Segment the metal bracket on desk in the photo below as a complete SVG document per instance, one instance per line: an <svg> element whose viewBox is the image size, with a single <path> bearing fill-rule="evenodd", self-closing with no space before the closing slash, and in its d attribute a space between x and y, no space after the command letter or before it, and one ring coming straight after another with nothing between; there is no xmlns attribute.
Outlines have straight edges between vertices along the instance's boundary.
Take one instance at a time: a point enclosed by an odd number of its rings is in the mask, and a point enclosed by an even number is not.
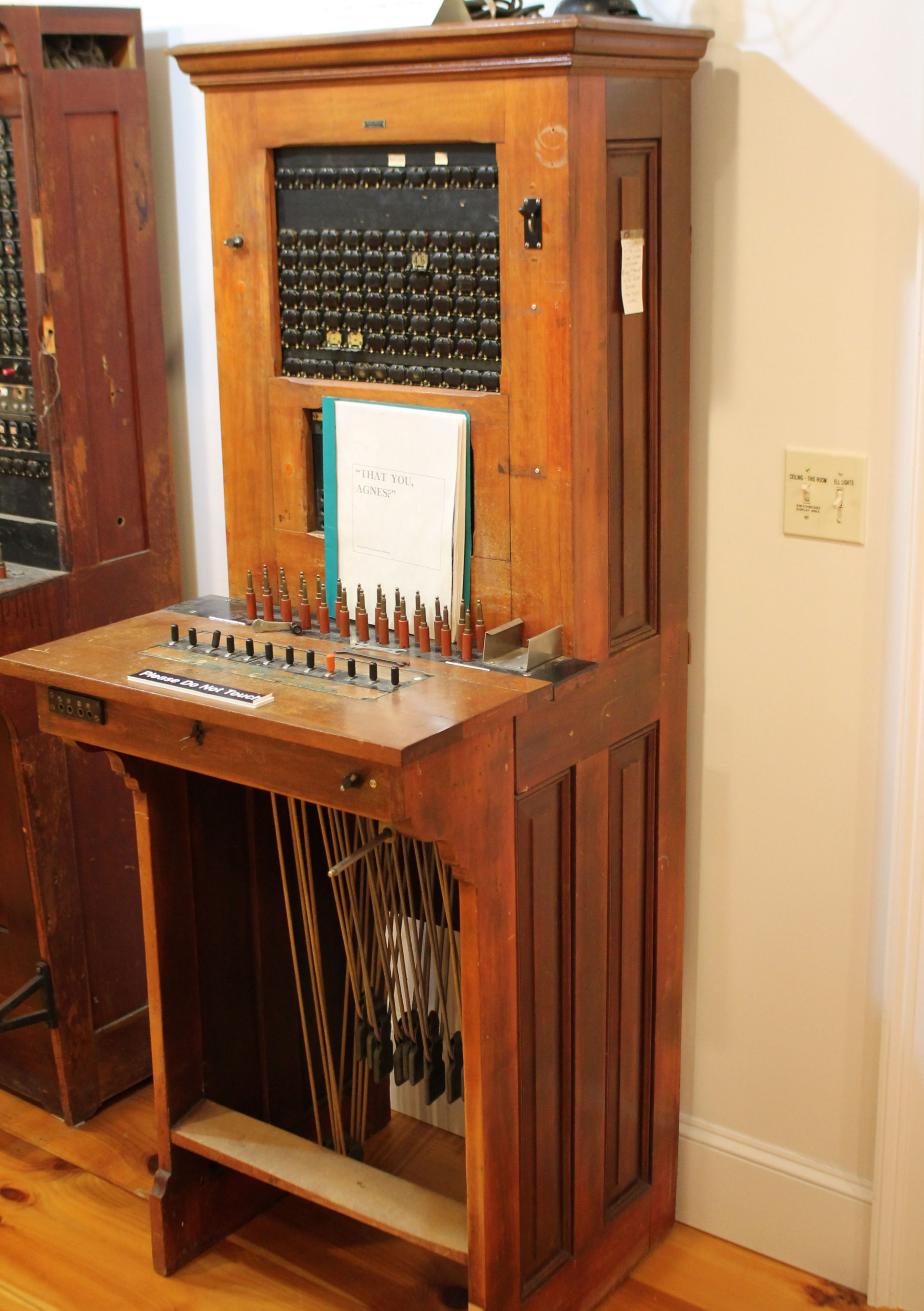
<svg viewBox="0 0 924 1311"><path fill-rule="evenodd" d="M58 1021L49 966L43 961L39 961L33 978L0 1003L0 1034L42 1023L53 1029L57 1027ZM11 1014L34 995L39 995L43 1003L42 1009L16 1016Z"/></svg>

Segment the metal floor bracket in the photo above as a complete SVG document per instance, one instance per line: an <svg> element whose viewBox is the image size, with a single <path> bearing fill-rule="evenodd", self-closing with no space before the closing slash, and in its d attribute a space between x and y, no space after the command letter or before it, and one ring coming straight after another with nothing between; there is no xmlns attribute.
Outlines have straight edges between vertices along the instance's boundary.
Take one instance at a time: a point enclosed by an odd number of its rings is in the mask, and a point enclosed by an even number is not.
<svg viewBox="0 0 924 1311"><path fill-rule="evenodd" d="M53 1029L57 1027L58 1021L55 1005L50 969L46 962L38 961L35 976L0 1003L0 1034L42 1023ZM41 1009L18 1015L11 1014L33 996L38 996L42 1003Z"/></svg>

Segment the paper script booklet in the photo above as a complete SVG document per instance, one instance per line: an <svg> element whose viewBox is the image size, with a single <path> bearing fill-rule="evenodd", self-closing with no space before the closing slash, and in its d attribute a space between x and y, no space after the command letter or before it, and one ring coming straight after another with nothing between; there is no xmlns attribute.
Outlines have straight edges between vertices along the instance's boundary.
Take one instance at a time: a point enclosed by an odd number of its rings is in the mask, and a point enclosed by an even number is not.
<svg viewBox="0 0 924 1311"><path fill-rule="evenodd" d="M370 612L374 609L377 585L383 585L391 617L396 587L406 597L411 615L415 593L419 591L431 622L436 597L448 604L454 625L466 587L470 526L468 474L469 456L469 421L466 412L422 407L326 399L324 403L325 548L328 593L333 594L338 577L343 581L353 607L357 585L362 585Z"/></svg>

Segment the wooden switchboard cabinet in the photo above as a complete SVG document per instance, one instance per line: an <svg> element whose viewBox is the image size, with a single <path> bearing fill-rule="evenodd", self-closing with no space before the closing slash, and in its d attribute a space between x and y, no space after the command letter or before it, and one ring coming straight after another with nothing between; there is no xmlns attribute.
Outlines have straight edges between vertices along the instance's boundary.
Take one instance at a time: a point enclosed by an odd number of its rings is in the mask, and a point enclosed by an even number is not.
<svg viewBox="0 0 924 1311"><path fill-rule="evenodd" d="M690 84L710 33L629 21L569 17L333 38L183 48L173 53L206 97L231 594L113 626L105 642L79 637L6 659L3 670L38 684L41 723L50 732L106 749L135 797L159 1098L159 1171L152 1206L155 1264L168 1274L285 1190L433 1250L435 1279L464 1285L472 1309L592 1307L673 1223L678 1132L686 668L690 149ZM280 576L323 571L325 519L316 431L323 402L334 398L465 409L471 417L473 523L472 588L493 627L519 616L529 637L561 625L561 651L525 674L453 645L448 658L388 635L370 643L349 611L339 633L326 632L325 598L342 613L331 577L285 648L243 653L246 573L266 566L266 620L286 619ZM402 1127L414 1165L395 1152L388 1077L464 1105L465 1145L438 1147L439 1171L423 1165L440 1129ZM250 710L188 703L169 689L178 672L220 668L237 695L258 690L274 698ZM49 685L104 702L105 723L72 721L44 702ZM142 650L150 685L131 679ZM188 623L215 625L210 647Z"/></svg>

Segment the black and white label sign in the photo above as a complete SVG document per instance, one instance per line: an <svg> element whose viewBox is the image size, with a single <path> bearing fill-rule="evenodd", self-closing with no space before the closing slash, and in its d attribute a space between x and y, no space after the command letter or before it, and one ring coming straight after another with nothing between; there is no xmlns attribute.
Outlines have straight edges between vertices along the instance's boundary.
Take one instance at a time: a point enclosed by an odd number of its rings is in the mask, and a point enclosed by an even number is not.
<svg viewBox="0 0 924 1311"><path fill-rule="evenodd" d="M156 687L175 694L193 697L224 705L232 705L248 709L254 709L272 702L274 698L272 694L260 694L177 674L172 674L148 668L128 676L128 681L150 687Z"/></svg>

